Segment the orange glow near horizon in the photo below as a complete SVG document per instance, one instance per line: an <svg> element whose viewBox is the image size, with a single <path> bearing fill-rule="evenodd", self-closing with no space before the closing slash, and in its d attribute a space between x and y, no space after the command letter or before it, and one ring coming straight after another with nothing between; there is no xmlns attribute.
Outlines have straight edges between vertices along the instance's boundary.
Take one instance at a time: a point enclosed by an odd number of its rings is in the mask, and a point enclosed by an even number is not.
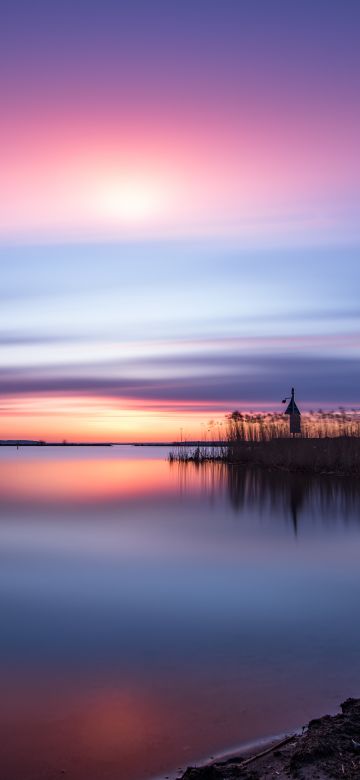
<svg viewBox="0 0 360 780"><path fill-rule="evenodd" d="M160 442L221 440L226 438L227 428L226 415L239 408L238 402L174 401L155 399L109 398L73 395L63 396L37 396L26 395L15 398L3 398L0 420L0 439L5 440L27 439L53 442L106 443L135 443ZM245 414L258 414L283 411L279 403L276 407L270 402L249 400L241 402L241 411ZM308 401L301 406L304 413L317 408L316 402ZM325 404L323 409L334 410L333 405Z"/></svg>
<svg viewBox="0 0 360 780"><path fill-rule="evenodd" d="M195 402L144 401L131 399L109 399L74 396L26 396L14 399L4 399L2 403L1 428L1 439L29 439L50 441L117 442L175 441L182 438L190 440L221 437L226 414L230 410L222 404Z"/></svg>

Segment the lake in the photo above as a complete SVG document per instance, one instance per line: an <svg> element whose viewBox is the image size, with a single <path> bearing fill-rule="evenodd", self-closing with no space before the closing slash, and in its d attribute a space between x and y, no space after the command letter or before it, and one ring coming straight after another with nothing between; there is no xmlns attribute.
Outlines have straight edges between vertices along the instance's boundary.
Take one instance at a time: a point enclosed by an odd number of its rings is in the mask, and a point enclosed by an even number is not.
<svg viewBox="0 0 360 780"><path fill-rule="evenodd" d="M306 478L221 465L168 464L166 448L116 446L112 448L0 448L0 682L1 776L10 780L143 780L178 776L180 768L251 741L298 728L310 718L334 711L347 696L360 696L360 485L345 479Z"/></svg>

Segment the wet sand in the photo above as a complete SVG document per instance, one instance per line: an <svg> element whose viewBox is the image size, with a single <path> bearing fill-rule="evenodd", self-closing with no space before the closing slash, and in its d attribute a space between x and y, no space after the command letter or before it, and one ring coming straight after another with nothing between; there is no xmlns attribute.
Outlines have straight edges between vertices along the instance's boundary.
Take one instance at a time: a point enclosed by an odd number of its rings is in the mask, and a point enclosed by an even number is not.
<svg viewBox="0 0 360 780"><path fill-rule="evenodd" d="M292 778L299 780L332 780L339 778L354 780L360 778L360 699L348 699L341 706L341 713L334 716L326 716L310 721L303 734L290 735L282 740L271 743L254 753L245 752L222 760L218 759L201 767L189 767L180 780L268 780L272 779L285 780Z"/></svg>

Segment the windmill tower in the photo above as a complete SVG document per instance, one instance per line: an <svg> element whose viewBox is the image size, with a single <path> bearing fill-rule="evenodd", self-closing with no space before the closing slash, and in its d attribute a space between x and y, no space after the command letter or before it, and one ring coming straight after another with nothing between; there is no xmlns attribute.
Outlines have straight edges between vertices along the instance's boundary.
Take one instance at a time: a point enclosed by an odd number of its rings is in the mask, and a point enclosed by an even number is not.
<svg viewBox="0 0 360 780"><path fill-rule="evenodd" d="M295 401L295 391L293 387L292 389L290 398L283 399L282 403L286 403L289 399L289 403L284 413L289 416L290 430L290 435L292 434L294 436L297 434L301 434L301 413Z"/></svg>

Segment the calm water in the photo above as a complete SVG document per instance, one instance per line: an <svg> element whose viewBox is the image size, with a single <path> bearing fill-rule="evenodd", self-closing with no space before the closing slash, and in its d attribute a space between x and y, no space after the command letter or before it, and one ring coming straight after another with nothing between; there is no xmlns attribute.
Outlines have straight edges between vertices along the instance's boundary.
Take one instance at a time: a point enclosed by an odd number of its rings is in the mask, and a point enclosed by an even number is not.
<svg viewBox="0 0 360 780"><path fill-rule="evenodd" d="M1 777L13 780L143 780L170 775L191 762L254 739L298 727L311 717L335 710L339 702L350 695L360 695L360 625L358 614L360 591L360 486L344 480L303 480L218 466L203 468L167 464L162 448L0 450L0 664L0 755Z"/></svg>

